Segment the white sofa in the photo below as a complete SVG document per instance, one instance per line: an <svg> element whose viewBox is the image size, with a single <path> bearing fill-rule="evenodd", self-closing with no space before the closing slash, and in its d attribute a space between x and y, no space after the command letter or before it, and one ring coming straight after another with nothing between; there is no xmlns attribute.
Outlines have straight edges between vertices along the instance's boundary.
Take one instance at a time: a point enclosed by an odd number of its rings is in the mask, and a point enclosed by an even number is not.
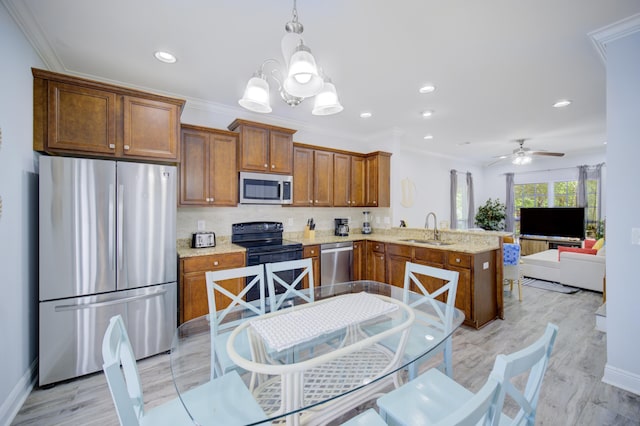
<svg viewBox="0 0 640 426"><path fill-rule="evenodd" d="M599 292L603 292L603 281L605 274L605 256L564 251L560 252L560 258L558 258L558 250L553 249L522 257L523 276L530 277L550 281L558 282L565 285L586 289Z"/></svg>

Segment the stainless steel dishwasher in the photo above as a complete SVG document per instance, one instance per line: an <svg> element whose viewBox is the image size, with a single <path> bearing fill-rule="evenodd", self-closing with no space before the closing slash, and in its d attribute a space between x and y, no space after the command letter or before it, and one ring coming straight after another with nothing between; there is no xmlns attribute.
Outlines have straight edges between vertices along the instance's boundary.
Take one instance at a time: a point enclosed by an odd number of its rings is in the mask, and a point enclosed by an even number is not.
<svg viewBox="0 0 640 426"><path fill-rule="evenodd" d="M353 276L353 269L352 265L353 259L353 242L346 242L330 243L321 245L321 255L320 259L321 267L321 286L325 286L343 282L351 281Z"/></svg>

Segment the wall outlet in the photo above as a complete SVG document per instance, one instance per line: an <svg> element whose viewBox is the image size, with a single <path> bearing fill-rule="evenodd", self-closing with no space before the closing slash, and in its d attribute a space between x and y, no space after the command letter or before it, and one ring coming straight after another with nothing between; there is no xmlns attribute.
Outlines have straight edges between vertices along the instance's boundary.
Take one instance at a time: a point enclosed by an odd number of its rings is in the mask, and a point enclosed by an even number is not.
<svg viewBox="0 0 640 426"><path fill-rule="evenodd" d="M198 220L197 223L197 230L200 231L204 231L205 229L205 221L203 220Z"/></svg>

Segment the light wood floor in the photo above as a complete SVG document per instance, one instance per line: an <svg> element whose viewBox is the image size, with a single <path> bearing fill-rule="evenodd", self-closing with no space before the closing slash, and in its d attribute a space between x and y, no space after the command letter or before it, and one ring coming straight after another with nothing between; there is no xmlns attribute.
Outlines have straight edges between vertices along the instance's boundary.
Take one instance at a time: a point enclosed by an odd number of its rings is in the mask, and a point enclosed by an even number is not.
<svg viewBox="0 0 640 426"><path fill-rule="evenodd" d="M516 294L505 293L505 308L506 320L493 322L480 330L464 328L457 331L454 337L454 379L474 392L480 388L487 378L497 354L513 352L529 344L541 335L547 322L553 322L559 326L559 332L541 392L536 421L536 425L640 425L640 397L605 384L601 382L606 360L606 334L594 330L595 322L594 314L602 300L601 294L584 291L569 295L527 287L523 287L523 302L518 302ZM117 425L118 421L104 376L97 373L46 389L34 389L11 425ZM146 407L151 407L176 396L170 377L169 355L163 354L138 362L144 390Z"/></svg>

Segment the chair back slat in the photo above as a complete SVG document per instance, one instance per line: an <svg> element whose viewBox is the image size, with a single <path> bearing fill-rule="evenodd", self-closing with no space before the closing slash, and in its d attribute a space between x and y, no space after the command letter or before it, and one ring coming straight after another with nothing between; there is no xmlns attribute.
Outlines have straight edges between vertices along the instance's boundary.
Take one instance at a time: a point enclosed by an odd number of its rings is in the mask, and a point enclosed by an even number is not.
<svg viewBox="0 0 640 426"><path fill-rule="evenodd" d="M492 374L487 381L479 391L470 399L454 412L443 419L433 424L433 426L468 426L483 425L487 426L491 424L495 414L501 387L499 379Z"/></svg>
<svg viewBox="0 0 640 426"><path fill-rule="evenodd" d="M311 258L265 264L267 282L268 286L270 303L272 312L278 310L283 306L284 302L295 296L309 303L315 301L314 288L313 265ZM292 277L291 282L288 282L276 273L283 271L296 271ZM284 293L276 294L275 284L277 283L285 289ZM302 289L302 282L305 277L308 277L308 289Z"/></svg>
<svg viewBox="0 0 640 426"><path fill-rule="evenodd" d="M122 317L119 315L112 317L103 338L102 350L103 360L103 368L120 422L127 425L139 425L139 419L144 416L144 406L141 382L134 353Z"/></svg>
<svg viewBox="0 0 640 426"><path fill-rule="evenodd" d="M534 425L538 399L542 383L559 328L552 323L548 323L544 334L535 342L529 346L517 352L507 355L502 354L498 356L494 364L493 373L500 377L502 384L498 406L501 411L506 394L519 405L520 409L511 424L516 425ZM511 379L528 372L528 378L524 389L519 389Z"/></svg>

